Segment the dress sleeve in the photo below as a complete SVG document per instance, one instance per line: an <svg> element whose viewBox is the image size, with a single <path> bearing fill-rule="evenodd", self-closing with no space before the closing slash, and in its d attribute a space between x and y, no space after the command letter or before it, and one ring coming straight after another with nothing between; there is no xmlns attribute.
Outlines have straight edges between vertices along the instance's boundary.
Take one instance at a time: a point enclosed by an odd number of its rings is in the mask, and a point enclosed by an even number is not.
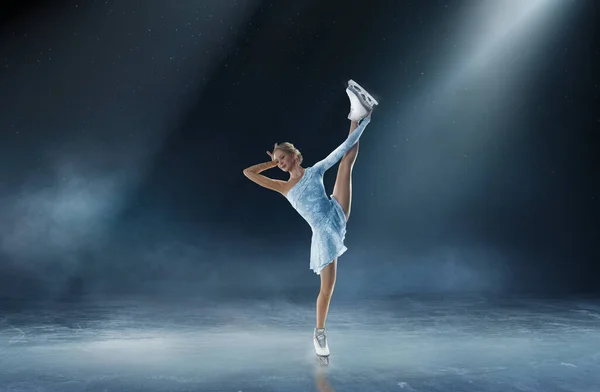
<svg viewBox="0 0 600 392"><path fill-rule="evenodd" d="M317 163L313 166L319 173L323 173L337 163L349 149L353 147L354 145L359 139L364 130L370 121L369 117L363 119L359 126L351 133L348 136L346 140L325 158Z"/></svg>

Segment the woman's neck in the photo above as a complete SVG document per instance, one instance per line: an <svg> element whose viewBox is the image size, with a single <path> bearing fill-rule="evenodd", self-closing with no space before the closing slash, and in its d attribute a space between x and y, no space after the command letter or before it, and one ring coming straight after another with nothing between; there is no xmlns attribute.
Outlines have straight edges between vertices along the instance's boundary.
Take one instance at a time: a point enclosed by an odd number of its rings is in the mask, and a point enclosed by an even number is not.
<svg viewBox="0 0 600 392"><path fill-rule="evenodd" d="M289 170L290 178L291 179L295 179L301 177L303 177L302 176L304 172L306 170L299 165L296 165L290 172Z"/></svg>

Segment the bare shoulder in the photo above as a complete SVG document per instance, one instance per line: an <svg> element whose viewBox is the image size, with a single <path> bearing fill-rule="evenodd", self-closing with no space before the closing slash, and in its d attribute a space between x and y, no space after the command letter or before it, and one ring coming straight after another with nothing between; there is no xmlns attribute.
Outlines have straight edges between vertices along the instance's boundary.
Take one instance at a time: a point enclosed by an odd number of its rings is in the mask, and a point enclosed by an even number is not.
<svg viewBox="0 0 600 392"><path fill-rule="evenodd" d="M287 194L295 184L295 183L290 182L290 181L276 180L280 185L280 192L283 196L287 196Z"/></svg>
<svg viewBox="0 0 600 392"><path fill-rule="evenodd" d="M287 193L293 188L301 181L303 177L301 177L291 181L293 180L286 181L282 181L283 185L282 184L283 190L281 193L285 196L287 196Z"/></svg>
<svg viewBox="0 0 600 392"><path fill-rule="evenodd" d="M277 184L276 189L276 190L284 196L287 196L288 192L299 182L298 180L292 181L288 181L272 179L273 182Z"/></svg>

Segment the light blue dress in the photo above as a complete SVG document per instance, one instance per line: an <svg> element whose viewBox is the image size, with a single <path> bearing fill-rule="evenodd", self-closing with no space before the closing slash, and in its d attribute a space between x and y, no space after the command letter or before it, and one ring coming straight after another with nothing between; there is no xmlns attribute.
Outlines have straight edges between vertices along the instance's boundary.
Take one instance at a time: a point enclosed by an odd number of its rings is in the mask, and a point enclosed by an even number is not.
<svg viewBox="0 0 600 392"><path fill-rule="evenodd" d="M346 219L343 209L336 199L327 197L323 182L323 174L341 159L346 152L358 141L366 126L370 123L370 118L365 118L355 130L348 137L345 141L324 159L320 161L313 166L306 168L303 176L296 185L290 189L286 197L291 204L310 226L313 234L311 243L310 262L310 267L318 276L324 267L333 262L334 259L342 255L347 249L344 243L346 228Z"/></svg>

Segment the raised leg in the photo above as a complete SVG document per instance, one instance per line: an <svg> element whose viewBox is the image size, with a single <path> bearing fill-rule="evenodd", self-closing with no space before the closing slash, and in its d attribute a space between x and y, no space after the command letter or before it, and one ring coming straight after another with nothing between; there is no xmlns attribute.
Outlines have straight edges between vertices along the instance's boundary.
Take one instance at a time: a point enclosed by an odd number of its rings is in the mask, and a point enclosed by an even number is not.
<svg viewBox="0 0 600 392"><path fill-rule="evenodd" d="M350 215L352 194L352 170L358 154L359 146L359 141L352 148L347 151L340 162L333 192L333 196L340 204L346 216L346 220L348 220ZM352 133L358 126L358 122L352 121L351 124L349 133Z"/></svg>
<svg viewBox="0 0 600 392"><path fill-rule="evenodd" d="M337 269L337 258L320 272L321 280L321 285L316 305L316 324L314 340L315 348L318 356L329 357L329 350L326 339L325 330L325 325L331 299L336 281ZM351 178L353 166L356 160L359 147L358 141L353 147L348 150L342 158L340 162L332 196L340 203L347 221L350 215L352 194L352 185ZM355 82L351 81L349 84L354 84L353 89L359 91L360 97L348 89L346 90L351 102L351 110L348 117L351 121L349 134L353 133L359 125L358 121L365 117L370 117L373 106L377 104L375 100ZM360 98L366 99L368 102L363 103Z"/></svg>

